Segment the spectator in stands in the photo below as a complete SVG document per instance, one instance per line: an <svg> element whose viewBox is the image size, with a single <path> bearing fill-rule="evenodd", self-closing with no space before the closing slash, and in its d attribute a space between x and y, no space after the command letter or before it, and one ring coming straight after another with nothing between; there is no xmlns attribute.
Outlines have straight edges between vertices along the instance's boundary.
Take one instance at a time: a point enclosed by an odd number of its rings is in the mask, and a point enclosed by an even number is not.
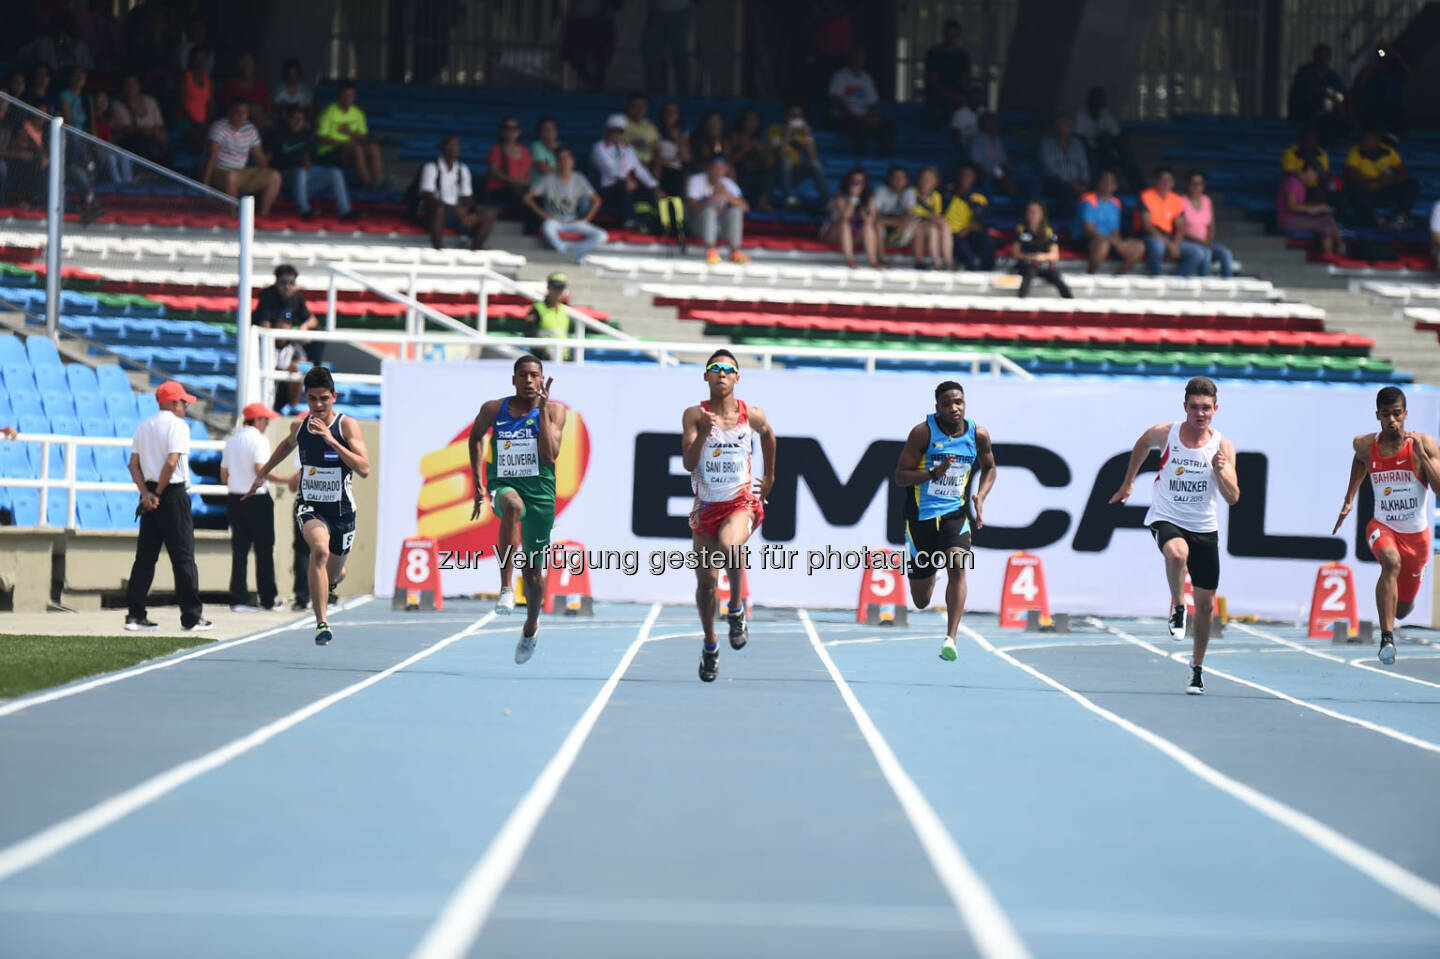
<svg viewBox="0 0 1440 959"><path fill-rule="evenodd" d="M1122 172L1130 190L1138 191L1144 187L1144 180L1127 139L1114 115L1108 109L1105 89L1097 86L1089 90L1085 104L1076 110L1073 123L1073 133L1086 147L1090 169L1114 169Z"/></svg>
<svg viewBox="0 0 1440 959"><path fill-rule="evenodd" d="M310 87L302 81L302 72L300 62L295 59L287 59L282 66L282 80L272 88L271 101L275 110L284 110L291 107L298 107L304 111L308 120L313 121L315 115L313 93Z"/></svg>
<svg viewBox="0 0 1440 959"><path fill-rule="evenodd" d="M419 221L429 229L432 245L436 249L443 249L446 227L471 236L471 250L482 249L495 222L495 211L489 207L476 207L470 168L460 160L461 144L459 135L451 134L443 139L440 157L424 164L418 177Z"/></svg>
<svg viewBox="0 0 1440 959"><path fill-rule="evenodd" d="M60 114L66 123L80 130L93 133L93 104L90 96L86 89L88 74L84 68L76 66L70 68L65 88L59 94Z"/></svg>
<svg viewBox="0 0 1440 959"><path fill-rule="evenodd" d="M293 196L302 219L309 220L315 216L310 204L311 190L328 191L333 195L340 219L349 221L358 219L358 215L351 207L343 172L338 167L314 164L315 145L313 132L308 128L303 110L297 107L289 107L284 114L283 125L265 138L265 147L271 167L280 173L283 182Z"/></svg>
<svg viewBox="0 0 1440 959"><path fill-rule="evenodd" d="M1200 262L1198 276L1209 276L1212 262L1218 266L1221 278L1230 279L1233 275L1233 257L1228 248L1215 240L1216 226L1213 205L1205 191L1206 183L1204 174L1198 170L1192 170L1187 176L1187 194L1185 198L1183 225L1186 242L1201 246L1207 252Z"/></svg>
<svg viewBox="0 0 1440 959"><path fill-rule="evenodd" d="M724 154L726 147L726 133L724 117L719 111L710 111L692 135L690 171L696 172L705 170L714 156Z"/></svg>
<svg viewBox="0 0 1440 959"><path fill-rule="evenodd" d="M690 94L689 71L689 34L693 0L648 0L646 18L642 38L642 50L645 64L646 84L649 90L659 92L668 90L665 61L667 52L675 80L674 91L676 95L683 97Z"/></svg>
<svg viewBox="0 0 1440 959"><path fill-rule="evenodd" d="M879 96L873 79L864 69L867 53L863 46L857 45L852 48L847 66L833 73L828 89L834 118L838 127L851 137L853 152L858 155L865 155L872 140L877 144L879 155L889 156L893 151L893 124L878 113Z"/></svg>
<svg viewBox="0 0 1440 959"><path fill-rule="evenodd" d="M692 159L689 133L684 124L678 101L670 100L662 108L659 136L651 165L651 171L665 193L671 195L679 195L684 190L686 171L690 167Z"/></svg>
<svg viewBox="0 0 1440 959"><path fill-rule="evenodd" d="M248 118L248 104L241 99L230 104L226 117L212 124L202 165L201 181L233 196L258 195L257 214L263 217L268 215L282 185L281 175L269 167L260 135ZM253 161L255 166L247 166L247 161Z"/></svg>
<svg viewBox="0 0 1440 959"><path fill-rule="evenodd" d="M740 187L726 175L730 165L722 154L712 158L705 170L694 174L687 180L686 193L687 221L691 234L700 237L706 246L705 256L708 264L717 264L722 260L716 244L723 229L725 240L731 250L730 261L742 265L750 259L741 249L744 215L750 209Z"/></svg>
<svg viewBox="0 0 1440 959"><path fill-rule="evenodd" d="M1088 273L1097 273L1102 263L1113 253L1121 259L1115 271L1116 275L1127 273L1145 256L1146 246L1141 240L1121 237L1122 203L1116 195L1117 178L1113 171L1103 170L1097 179L1095 190L1085 194L1080 198L1079 231L1081 247L1088 257Z"/></svg>
<svg viewBox="0 0 1440 959"><path fill-rule="evenodd" d="M627 120L623 114L613 114L607 120L604 138L595 143L591 153L591 165L597 177L599 190L606 203L617 206L625 229L635 229L639 224L636 215L637 200L663 198L665 193L647 168L641 164L633 149L625 140Z"/></svg>
<svg viewBox="0 0 1440 959"><path fill-rule="evenodd" d="M969 147L979 130L979 120L982 114L986 112L986 91L983 86L975 85L968 90L965 102L955 110L950 119L950 128L956 149L963 156L969 156Z"/></svg>
<svg viewBox="0 0 1440 959"><path fill-rule="evenodd" d="M44 135L36 120L11 108L10 102L0 100L0 202L15 203L26 208L42 204L44 173L48 160L41 147Z"/></svg>
<svg viewBox="0 0 1440 959"><path fill-rule="evenodd" d="M963 31L958 21L950 18L943 25L943 42L927 51L925 58L925 108L933 129L938 129L966 103L971 70L970 58L961 44Z"/></svg>
<svg viewBox="0 0 1440 959"><path fill-rule="evenodd" d="M1058 269L1059 249L1056 234L1049 224L1044 205L1041 201L1032 199L1025 206L1024 219L1016 228L1011 252L1016 261L1016 271L1022 278L1018 295L1022 298L1027 297L1034 279L1038 276L1055 286L1062 298L1074 298Z"/></svg>
<svg viewBox="0 0 1440 959"><path fill-rule="evenodd" d="M1318 133L1315 126L1308 124L1301 129L1297 142L1286 148L1281 159L1281 169L1283 174L1298 173L1306 163L1315 163L1323 173L1329 173L1330 165L1328 153L1319 143Z"/></svg>
<svg viewBox="0 0 1440 959"><path fill-rule="evenodd" d="M212 82L209 73L209 53L205 49L197 47L190 50L188 57L188 67L182 75L180 85L180 106L177 132L197 146L212 120L214 103Z"/></svg>
<svg viewBox="0 0 1440 959"><path fill-rule="evenodd" d="M36 64L32 70L27 92L24 98L26 103L46 113L53 115L59 111L59 99L55 92L51 90L52 74L51 69L43 64Z"/></svg>
<svg viewBox="0 0 1440 959"><path fill-rule="evenodd" d="M647 166L651 164L656 144L660 135L656 126L648 117L648 100L643 92L637 91L631 93L627 101L625 112L627 118L626 139L642 163Z"/></svg>
<svg viewBox="0 0 1440 959"><path fill-rule="evenodd" d="M1151 187L1140 194L1140 234L1146 250L1147 272L1152 276L1160 276L1163 259L1178 260L1175 275L1192 276L1198 273L1206 252L1203 247L1186 241L1184 228L1185 204L1183 198L1174 192L1174 174L1170 168L1162 166L1156 170Z"/></svg>
<svg viewBox="0 0 1440 959"><path fill-rule="evenodd" d="M252 318L253 323L273 329L285 329L300 332L319 329L320 319L311 312L302 292L298 287L298 271L291 264L281 264L274 269L275 282L260 292ZM296 359L305 359L318 365L324 361L325 341L307 341L301 338L281 342L299 344ZM295 399L299 396L299 383L288 384L295 387ZM282 401L276 405L282 407L290 404Z"/></svg>
<svg viewBox="0 0 1440 959"><path fill-rule="evenodd" d="M1397 136L1404 136L1410 129L1409 115L1406 105L1406 87L1410 70L1402 49L1398 45L1389 49L1378 49L1370 56L1369 61L1356 77L1352 86L1352 103L1356 118L1363 127L1375 126Z"/></svg>
<svg viewBox="0 0 1440 959"><path fill-rule="evenodd" d="M1039 149L1042 194L1046 198L1049 209L1059 219L1069 220L1074 215L1078 198L1086 192L1091 179L1086 151L1082 143L1072 136L1072 122L1069 116L1060 113L1054 118L1051 134L1041 141Z"/></svg>
<svg viewBox="0 0 1440 959"><path fill-rule="evenodd" d="M753 109L746 109L741 114L729 137L726 154L732 174L745 195L755 199L757 209L768 211L771 206L767 190L768 172L760 113Z"/></svg>
<svg viewBox="0 0 1440 959"><path fill-rule="evenodd" d="M944 200L939 189L940 179L938 168L927 165L918 172L914 192L916 201L911 211L917 222L914 249L917 270L933 268L954 270L954 256L950 233L944 214Z"/></svg>
<svg viewBox="0 0 1440 959"><path fill-rule="evenodd" d="M1018 188L1010 174L1007 154L999 132L998 117L994 112L985 112L979 120L979 131L971 142L969 158L981 178L982 189L991 194L998 190L1013 198L1018 196Z"/></svg>
<svg viewBox="0 0 1440 959"><path fill-rule="evenodd" d="M196 49L209 50L207 21L200 17L194 17L186 25L185 29L176 46L176 55L171 65L171 70L179 72L187 69L193 53ZM205 67L207 74L213 69L213 57L206 56Z"/></svg>
<svg viewBox="0 0 1440 959"><path fill-rule="evenodd" d="M869 264L873 268L880 268L883 264L881 257L884 252L882 230L876 210L874 197L865 172L857 167L849 172L842 181L834 197L830 200L827 219L821 230L820 239L824 242L837 244L843 251L847 265L853 269L856 265L854 253L855 237L859 236Z"/></svg>
<svg viewBox="0 0 1440 959"><path fill-rule="evenodd" d="M25 72L18 70L12 70L7 74L3 90L12 97L23 102L28 102L26 95L27 82Z"/></svg>
<svg viewBox="0 0 1440 959"><path fill-rule="evenodd" d="M1437 201L1431 210L1429 220L1429 229L1432 255L1437 271L1440 271L1440 201Z"/></svg>
<svg viewBox="0 0 1440 959"><path fill-rule="evenodd" d="M564 273L554 272L547 277L546 296L541 300L533 302L524 319L523 335L528 338L564 339L569 337L571 330L571 320L563 300L565 296L568 280ZM544 360L556 359L558 354L563 354L563 358L569 359L569 351L562 348L554 351L540 347L531 351Z"/></svg>
<svg viewBox="0 0 1440 959"><path fill-rule="evenodd" d="M554 118L549 116L540 118L537 124L537 139L531 142L530 151L532 165L530 183L531 188L546 176L556 171L556 151L560 145L558 134L558 123Z"/></svg>
<svg viewBox="0 0 1440 959"><path fill-rule="evenodd" d="M112 133L118 145L138 155L157 163L168 164L170 156L169 136L160 107L154 97L144 94L138 77L134 73L125 75L121 83L120 95L111 106Z"/></svg>
<svg viewBox="0 0 1440 959"><path fill-rule="evenodd" d="M1345 116L1345 84L1341 77L1331 68L1332 50L1327 44L1319 44L1314 48L1312 61L1299 67L1293 79L1288 98L1288 118L1295 123L1313 124L1318 127L1324 140L1331 141L1341 135L1348 125Z"/></svg>
<svg viewBox="0 0 1440 959"><path fill-rule="evenodd" d="M507 211L512 211L523 205L523 197L529 189L532 160L530 152L520 140L521 128L518 118L511 116L504 118L499 128L498 142L491 146L487 159L488 172L485 182L484 202L488 205L497 206Z"/></svg>
<svg viewBox="0 0 1440 959"><path fill-rule="evenodd" d="M1396 229L1404 229L1409 221L1409 212L1418 198L1420 187L1394 148L1382 141L1378 130L1371 128L1365 131L1358 143L1349 150L1346 161L1347 198L1358 225L1370 227L1378 224L1376 208L1388 207L1392 210L1391 225Z"/></svg>
<svg viewBox="0 0 1440 959"><path fill-rule="evenodd" d="M264 434L268 425L280 415L262 403L250 403L242 411L243 426L227 440L221 459L220 481L227 486L227 511L232 540L232 557L229 587L231 611L278 610L283 607L278 599L274 559L275 532L274 505L269 486L270 482L283 482L283 477L272 471L254 494L247 496L259 470L270 458L271 448ZM253 606L247 582L247 565L252 545L254 549L259 607Z"/></svg>
<svg viewBox="0 0 1440 959"><path fill-rule="evenodd" d="M272 100L268 86L256 73L255 57L249 52L241 52L236 61L236 75L227 80L222 87L221 100L228 103L238 98L246 100L250 105L252 122L261 130L270 126L272 118L271 104Z"/></svg>
<svg viewBox="0 0 1440 959"><path fill-rule="evenodd" d="M1313 233L1319 235L1322 253L1329 254L1337 252L1340 247L1340 234L1333 207L1326 203L1311 202L1308 194L1318 189L1322 176L1321 168L1315 162L1309 161L1297 172L1288 174L1281 183L1276 200L1276 224L1282 232Z"/></svg>
<svg viewBox="0 0 1440 959"><path fill-rule="evenodd" d="M945 220L952 237L952 258L961 262L967 270L994 270L996 257L995 244L989 234L984 220L989 201L987 197L976 189L977 175L974 167L968 164L959 167L949 202L946 207Z"/></svg>
<svg viewBox="0 0 1440 959"><path fill-rule="evenodd" d="M912 246L916 243L915 236L918 219L913 211L916 204L916 191L910 186L908 172L902 167L897 165L890 168L884 182L874 189L873 200L878 225L886 248ZM919 248L915 247L912 251L918 263L920 255Z"/></svg>
<svg viewBox="0 0 1440 959"><path fill-rule="evenodd" d="M771 125L767 132L767 144L770 151L773 175L778 171L780 187L786 206L794 206L798 202L795 196L795 181L797 177L812 177L819 198L824 199L829 191L811 128L806 118L804 106L793 102L787 106L784 122Z"/></svg>
<svg viewBox="0 0 1440 959"><path fill-rule="evenodd" d="M384 177L380 146L368 136L368 125L365 111L356 105L357 89L355 82L347 79L340 84L336 101L322 110L317 126L317 159L343 167L354 167L362 182L373 189L383 188Z"/></svg>
<svg viewBox="0 0 1440 959"><path fill-rule="evenodd" d="M140 497L137 513L140 519L135 558L128 581L126 631L152 631L159 627L146 616L147 600L161 548L165 547L169 553L183 628L188 631L207 631L213 626L204 616L198 589L198 574L194 558L194 537L190 498L188 494L190 433L184 420L188 405L197 400L176 381L166 381L155 391L159 411L139 424L132 439L129 470Z"/></svg>
<svg viewBox="0 0 1440 959"><path fill-rule="evenodd" d="M581 263L586 255L608 239L607 233L592 223L601 206L601 198L587 178L576 170L575 158L569 147L561 145L556 148L556 170L542 178L524 197L524 202L539 220L544 238L556 252L573 254L576 264ZM562 237L562 233L579 233L581 241L570 245Z"/></svg>

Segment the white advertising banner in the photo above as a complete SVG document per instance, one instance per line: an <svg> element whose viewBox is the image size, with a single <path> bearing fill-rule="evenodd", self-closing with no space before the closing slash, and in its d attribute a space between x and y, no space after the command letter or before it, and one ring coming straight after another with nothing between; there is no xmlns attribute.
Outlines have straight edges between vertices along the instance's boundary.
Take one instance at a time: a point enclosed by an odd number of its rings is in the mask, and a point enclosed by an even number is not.
<svg viewBox="0 0 1440 959"><path fill-rule="evenodd" d="M967 414L990 431L999 466L970 573L969 607L997 609L1007 555L1022 548L1042 557L1052 610L1107 615L1164 615L1168 601L1161 557L1142 521L1155 473L1143 471L1128 506L1108 506L1136 437L1154 423L1182 419L1182 383L959 378L967 391ZM765 522L751 542L750 595L758 606L854 607L860 586L859 550L903 546L901 492L890 479L907 432L933 410L938 375L743 370L736 395L765 410L781 442ZM1368 484L1339 534L1331 535L1349 474L1351 436L1376 428L1373 386L1288 387L1223 382L1214 426L1235 443L1242 499L1233 509L1220 505L1221 588L1231 613L1298 621L1307 616L1318 567L1333 559L1354 569L1363 617L1373 618L1373 589L1378 570L1356 529L1370 514ZM692 496L680 459L681 412L709 395L699 369L551 365L552 397L570 410L557 471L557 514L552 539L577 541L592 553L591 580L596 599L692 602L695 574L672 566L690 545L687 522ZM499 522L487 509L473 522L466 438L482 402L512 395L510 361L415 363L385 361L376 590L388 596L406 536L435 537L441 550L442 586L448 596L498 590L495 544ZM1408 390L1411 429L1433 432L1440 421L1440 392ZM1428 570L1411 622L1429 623L1431 606Z"/></svg>

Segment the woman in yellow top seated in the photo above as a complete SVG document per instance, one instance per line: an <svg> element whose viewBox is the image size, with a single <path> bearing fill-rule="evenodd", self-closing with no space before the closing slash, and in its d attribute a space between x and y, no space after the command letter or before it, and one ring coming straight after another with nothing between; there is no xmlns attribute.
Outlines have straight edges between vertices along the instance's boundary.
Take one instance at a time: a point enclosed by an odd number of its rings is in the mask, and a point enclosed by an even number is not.
<svg viewBox="0 0 1440 959"><path fill-rule="evenodd" d="M944 214L943 198L939 189L940 180L937 168L933 166L926 166L917 175L915 191L915 204L912 209L912 214L916 219L914 243L917 269L939 268L954 270L954 257L950 234Z"/></svg>

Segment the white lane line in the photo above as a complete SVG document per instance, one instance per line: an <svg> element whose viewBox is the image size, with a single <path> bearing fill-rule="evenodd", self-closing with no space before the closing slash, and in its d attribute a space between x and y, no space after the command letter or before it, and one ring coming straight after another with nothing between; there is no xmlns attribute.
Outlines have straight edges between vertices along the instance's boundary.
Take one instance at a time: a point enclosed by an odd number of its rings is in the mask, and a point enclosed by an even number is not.
<svg viewBox="0 0 1440 959"><path fill-rule="evenodd" d="M913 635L911 636L890 636L835 640L827 641L822 644L827 647L846 645L871 644L889 642L899 642L923 640L933 641L932 637Z"/></svg>
<svg viewBox="0 0 1440 959"><path fill-rule="evenodd" d="M1440 688L1439 683L1407 675L1397 671L1379 668L1367 658L1359 659L1352 659L1311 649L1298 642L1290 640L1238 623L1231 623L1244 631L1261 639L1283 645L1322 659L1342 664L1347 664L1360 669L1400 680L1433 688ZM1433 658L1427 656L1414 658Z"/></svg>
<svg viewBox="0 0 1440 959"><path fill-rule="evenodd" d="M1123 640L1086 640L1049 642L1045 643L1019 644L1000 648L1006 652L1063 648L1100 647L1121 646L1126 645Z"/></svg>
<svg viewBox="0 0 1440 959"><path fill-rule="evenodd" d="M19 699L0 705L0 717L10 715L31 707L61 699L157 670L169 668L181 663L273 636L312 621L313 613L307 613L297 619L252 635L203 647L190 653L109 674L77 684L62 687L32 696ZM336 608L335 612L347 611L372 600L374 596L359 596L345 602Z"/></svg>
<svg viewBox="0 0 1440 959"><path fill-rule="evenodd" d="M1205 672L1251 688L1290 703L1340 721L1383 735L1401 742L1440 755L1440 745L1408 734L1387 726L1331 709L1293 696L1273 688L1206 665ZM1092 616L1089 621L1099 628L1159 656L1188 664L1190 654L1182 652L1168 653L1164 650L1114 627Z"/></svg>
<svg viewBox="0 0 1440 959"><path fill-rule="evenodd" d="M470 870L412 954L417 959L454 959L464 956L480 933L499 896L517 866L531 838L619 682L648 637L662 607L654 603L639 632L603 686L519 803L512 811L480 860Z"/></svg>
<svg viewBox="0 0 1440 959"><path fill-rule="evenodd" d="M0 882L110 825L194 779L243 755L316 714L428 657L485 626L496 616L492 611L464 629L445 638L390 667L314 702L208 753L180 764L20 842L0 850Z"/></svg>
<svg viewBox="0 0 1440 959"><path fill-rule="evenodd" d="M981 635L962 623L960 628L983 648L1067 696L1089 711L1111 722L1150 745L1205 782L1221 790L1309 840L1320 848L1428 913L1440 917L1440 887L1350 839L1315 819L1221 772L1169 740L1105 708L1033 667L996 648Z"/></svg>
<svg viewBox="0 0 1440 959"><path fill-rule="evenodd" d="M900 802L936 872L964 921L981 956L1021 959L1030 955L1015 929L982 879L967 860L962 851L922 792L904 769L884 738L856 697L821 641L808 612L802 608L798 614L808 633L812 645L841 694L887 781Z"/></svg>

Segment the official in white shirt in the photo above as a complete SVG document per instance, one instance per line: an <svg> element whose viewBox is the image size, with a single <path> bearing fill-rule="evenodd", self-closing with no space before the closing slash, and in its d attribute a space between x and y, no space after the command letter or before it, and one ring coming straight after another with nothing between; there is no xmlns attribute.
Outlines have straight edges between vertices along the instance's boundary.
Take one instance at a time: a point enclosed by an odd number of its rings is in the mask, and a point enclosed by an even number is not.
<svg viewBox="0 0 1440 959"><path fill-rule="evenodd" d="M264 434L270 422L280 415L259 402L247 405L241 413L245 424L227 440L221 460L220 479L227 487L227 513L232 536L232 560L229 590L231 609L235 611L255 611L247 583L247 565L249 552L254 546L259 608L270 610L284 607L278 602L274 560L274 502L269 489L269 481L283 482L284 478L274 473L269 474L254 496L241 500L254 481L258 470L270 457L271 447Z"/></svg>
<svg viewBox="0 0 1440 959"><path fill-rule="evenodd" d="M638 225L635 208L638 200L654 202L666 196L654 176L640 161L634 149L626 140L628 120L625 114L616 113L608 118L604 137L593 145L590 159L599 193L606 204L618 207L624 228L635 229Z"/></svg>
<svg viewBox="0 0 1440 959"><path fill-rule="evenodd" d="M133 437L128 469L141 496L137 512L140 519L139 534L127 591L126 630L154 630L159 627L146 616L147 599L162 544L170 556L183 629L191 632L212 629L212 624L204 618L198 588L198 574L194 556L194 536L190 497L188 493L190 434L184 418L188 405L196 400L176 381L166 381L155 391L159 412L139 424Z"/></svg>
<svg viewBox="0 0 1440 959"><path fill-rule="evenodd" d="M461 141L458 135L451 134L443 138L440 157L427 163L421 168L418 184L420 201L419 222L429 229L432 245L436 250L444 248L444 232L447 227L471 237L471 250L482 249L496 218L496 210L490 207L476 206L471 171L460 159Z"/></svg>

